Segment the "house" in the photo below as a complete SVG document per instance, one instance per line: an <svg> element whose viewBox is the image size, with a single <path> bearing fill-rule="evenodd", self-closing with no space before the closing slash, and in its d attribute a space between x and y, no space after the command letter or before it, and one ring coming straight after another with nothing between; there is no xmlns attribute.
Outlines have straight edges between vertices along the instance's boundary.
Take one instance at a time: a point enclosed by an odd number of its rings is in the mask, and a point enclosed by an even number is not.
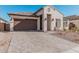
<svg viewBox="0 0 79 59"><path fill-rule="evenodd" d="M64 17L67 19L65 20L69 20L69 25L66 26L70 29L72 25L72 27L77 27L79 30L79 16L75 15L70 15L72 16L68 16Z"/></svg>
<svg viewBox="0 0 79 59"><path fill-rule="evenodd" d="M53 6L46 6L42 8L41 8L35 12L34 13L28 12L21 12L11 13L7 14L11 17L10 26L10 31L22 31L31 30L35 30L48 31L59 30L63 30L64 29L63 24L63 19L64 15L58 10Z"/></svg>
<svg viewBox="0 0 79 59"><path fill-rule="evenodd" d="M0 31L5 31L6 27L5 28L6 24L6 21L4 19L0 18Z"/></svg>

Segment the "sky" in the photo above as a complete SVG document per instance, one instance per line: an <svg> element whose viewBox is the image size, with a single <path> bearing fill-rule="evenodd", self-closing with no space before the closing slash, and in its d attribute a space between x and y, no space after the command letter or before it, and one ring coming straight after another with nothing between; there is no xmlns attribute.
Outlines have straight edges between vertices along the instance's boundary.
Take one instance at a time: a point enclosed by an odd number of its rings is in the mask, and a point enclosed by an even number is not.
<svg viewBox="0 0 79 59"><path fill-rule="evenodd" d="M0 17L4 19L5 20L9 21L10 20L10 16L9 18L8 13L19 12L34 12L41 8L42 7L44 7L44 5L0 5ZM66 16L75 15L79 15L79 5L52 5Z"/></svg>

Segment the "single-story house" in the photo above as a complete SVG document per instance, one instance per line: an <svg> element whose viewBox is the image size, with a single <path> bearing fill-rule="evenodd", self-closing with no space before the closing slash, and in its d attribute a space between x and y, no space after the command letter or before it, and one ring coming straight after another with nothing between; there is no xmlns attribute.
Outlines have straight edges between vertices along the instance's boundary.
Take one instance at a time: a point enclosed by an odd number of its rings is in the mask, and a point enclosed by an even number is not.
<svg viewBox="0 0 79 59"><path fill-rule="evenodd" d="M0 19L0 31L4 31L5 29L5 20L1 18Z"/></svg>
<svg viewBox="0 0 79 59"><path fill-rule="evenodd" d="M34 13L28 12L21 12L11 13L7 14L11 17L10 26L10 31L20 31L33 30L37 30L48 31L59 30L63 30L64 29L64 25L63 21L64 15L57 9L53 6L46 6L42 8L41 8L35 12Z"/></svg>
<svg viewBox="0 0 79 59"><path fill-rule="evenodd" d="M1 18L0 19L0 31L10 31L10 24L5 20Z"/></svg>

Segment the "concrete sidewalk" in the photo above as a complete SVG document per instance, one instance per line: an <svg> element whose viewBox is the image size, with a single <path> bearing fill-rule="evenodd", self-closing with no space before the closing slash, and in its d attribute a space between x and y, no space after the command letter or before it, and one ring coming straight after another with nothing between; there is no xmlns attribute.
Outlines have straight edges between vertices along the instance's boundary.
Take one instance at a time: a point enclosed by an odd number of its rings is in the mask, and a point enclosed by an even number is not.
<svg viewBox="0 0 79 59"><path fill-rule="evenodd" d="M24 53L22 52L27 53L25 52L30 53L53 53L51 52L55 53L59 52L62 53L60 52L64 53L62 52L67 53L65 52L70 53L75 52L79 52L79 44L74 43L63 39L59 38L55 36L50 35L49 33L39 32L13 32L12 34L12 38L9 48L8 52L14 52L21 53L19 52Z"/></svg>

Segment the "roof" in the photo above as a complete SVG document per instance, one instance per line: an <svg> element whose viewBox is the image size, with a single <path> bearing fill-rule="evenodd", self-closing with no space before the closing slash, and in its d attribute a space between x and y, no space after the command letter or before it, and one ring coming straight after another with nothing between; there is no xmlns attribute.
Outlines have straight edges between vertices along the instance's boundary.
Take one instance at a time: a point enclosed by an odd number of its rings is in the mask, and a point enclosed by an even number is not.
<svg viewBox="0 0 79 59"><path fill-rule="evenodd" d="M53 6L55 10L56 10L64 16L64 14L56 8Z"/></svg>
<svg viewBox="0 0 79 59"><path fill-rule="evenodd" d="M3 22L8 22L2 18L0 18L0 20L5 21Z"/></svg>
<svg viewBox="0 0 79 59"><path fill-rule="evenodd" d="M7 15L12 15L23 16L37 16L32 14L34 13L30 12L16 12L14 13L10 13Z"/></svg>
<svg viewBox="0 0 79 59"><path fill-rule="evenodd" d="M42 10L45 6L39 9L35 12L34 13L30 12L18 12L12 13L8 13L8 15L12 15L23 16L35 16L39 17L35 14ZM53 7L53 8L63 15L65 14L62 13L57 9ZM48 6L52 8L51 4L50 6L49 4Z"/></svg>
<svg viewBox="0 0 79 59"><path fill-rule="evenodd" d="M30 12L16 12L14 13L9 13L9 15L24 15L28 16L34 14Z"/></svg>
<svg viewBox="0 0 79 59"><path fill-rule="evenodd" d="M55 9L56 10L63 15L65 15L63 13L58 10L58 9L53 6L53 7L50 5L46 5L48 6ZM37 10L34 14L38 13L40 11L45 7L47 6L45 6Z"/></svg>
<svg viewBox="0 0 79 59"><path fill-rule="evenodd" d="M35 14L42 10L44 8L41 8L37 10L34 14Z"/></svg>
<svg viewBox="0 0 79 59"><path fill-rule="evenodd" d="M79 16L75 15L70 15L72 16L67 16L66 19L73 20L78 20L79 18Z"/></svg>

